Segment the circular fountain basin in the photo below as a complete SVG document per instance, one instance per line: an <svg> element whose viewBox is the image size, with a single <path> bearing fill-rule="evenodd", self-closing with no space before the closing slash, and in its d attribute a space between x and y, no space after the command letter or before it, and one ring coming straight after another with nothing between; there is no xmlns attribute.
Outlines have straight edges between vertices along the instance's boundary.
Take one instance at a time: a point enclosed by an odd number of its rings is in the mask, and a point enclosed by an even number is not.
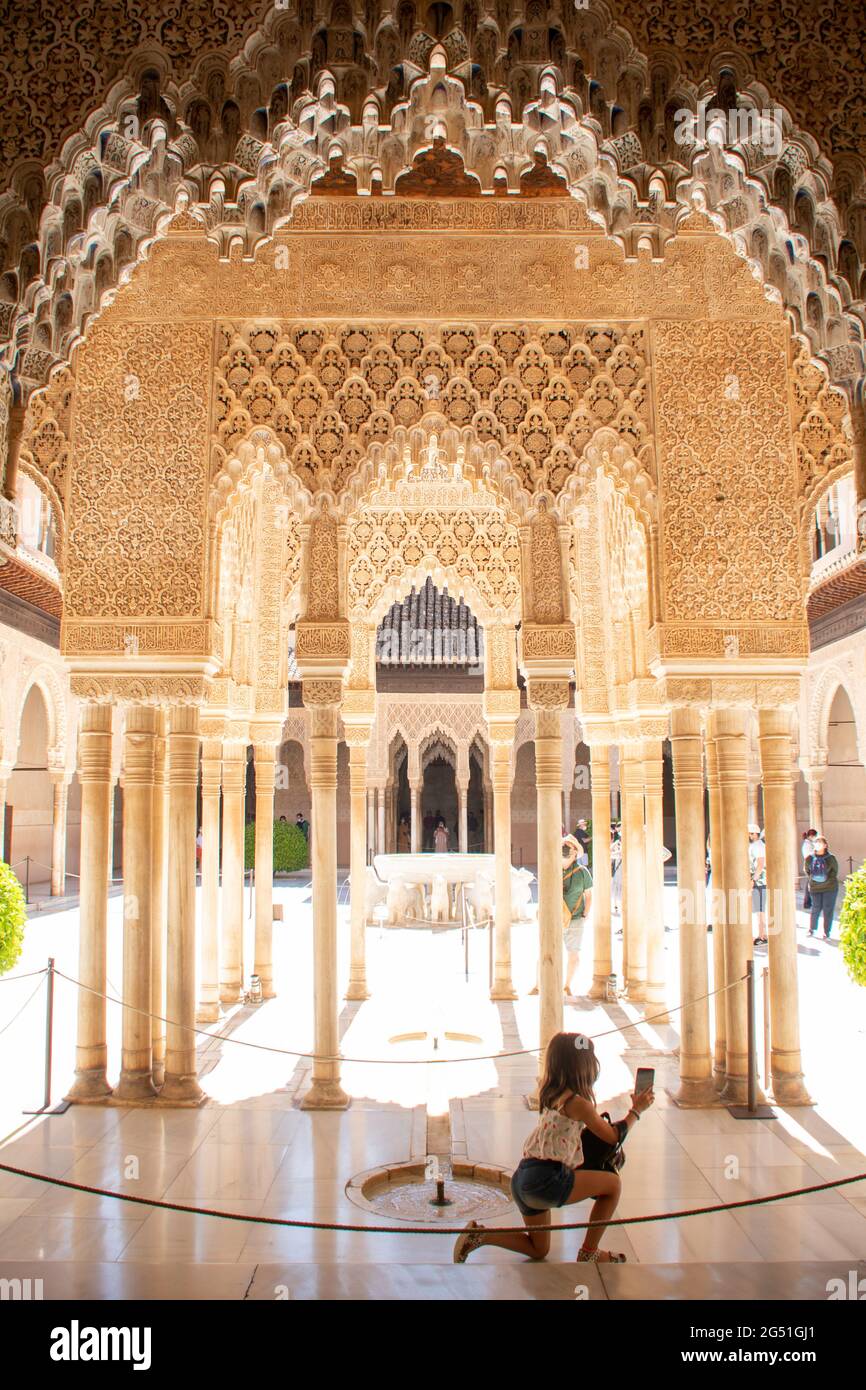
<svg viewBox="0 0 866 1390"><path fill-rule="evenodd" d="M436 1195L436 1182L426 1175L428 1166L422 1161L388 1165L357 1175L346 1186L346 1194L354 1204L380 1217L392 1218L418 1224L458 1224L470 1218L488 1218L508 1214L512 1208L509 1172L494 1165L469 1163L455 1160L450 1163L440 1161L440 1176L444 1181L444 1194L450 1205L438 1207L431 1204Z"/></svg>

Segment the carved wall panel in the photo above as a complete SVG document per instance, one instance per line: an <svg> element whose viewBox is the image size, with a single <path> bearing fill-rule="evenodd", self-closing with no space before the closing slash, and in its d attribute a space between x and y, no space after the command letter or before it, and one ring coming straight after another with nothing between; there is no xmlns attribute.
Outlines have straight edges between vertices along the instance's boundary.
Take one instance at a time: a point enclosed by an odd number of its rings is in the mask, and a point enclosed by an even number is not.
<svg viewBox="0 0 866 1390"><path fill-rule="evenodd" d="M208 404L211 350L211 328L204 324L118 324L96 324L82 353L77 376L73 433L74 468L70 472L68 494L68 544L64 607L68 617L189 617L203 616L208 454Z"/></svg>
<svg viewBox="0 0 866 1390"><path fill-rule="evenodd" d="M653 328L660 478L663 497L662 553L665 621L738 623L745 619L802 622L804 594L800 570L796 482L793 466L787 380L787 331L783 325L657 322Z"/></svg>

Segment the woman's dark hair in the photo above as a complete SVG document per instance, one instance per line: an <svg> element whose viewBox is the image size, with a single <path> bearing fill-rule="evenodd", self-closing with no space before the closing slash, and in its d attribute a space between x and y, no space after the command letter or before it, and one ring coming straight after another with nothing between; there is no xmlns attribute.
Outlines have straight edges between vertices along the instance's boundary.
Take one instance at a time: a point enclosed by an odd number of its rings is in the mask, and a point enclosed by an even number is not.
<svg viewBox="0 0 866 1390"><path fill-rule="evenodd" d="M594 1104L594 1087L600 1072L600 1065L591 1039L582 1034L561 1032L552 1037L546 1049L545 1066L539 1089L539 1114L565 1094L572 1093Z"/></svg>

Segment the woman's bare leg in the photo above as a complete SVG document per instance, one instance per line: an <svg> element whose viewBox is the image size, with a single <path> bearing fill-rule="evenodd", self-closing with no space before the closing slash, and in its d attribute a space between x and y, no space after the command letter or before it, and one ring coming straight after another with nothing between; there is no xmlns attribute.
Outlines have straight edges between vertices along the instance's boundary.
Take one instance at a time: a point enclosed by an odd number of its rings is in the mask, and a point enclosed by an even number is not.
<svg viewBox="0 0 866 1390"><path fill-rule="evenodd" d="M614 1174L589 1170L577 1170L574 1175L573 1187L566 1206L594 1197L590 1220L607 1222L613 1216L620 1196L621 1184L619 1177ZM485 1229L480 1243L504 1248L537 1260L544 1259L549 1252L551 1237L550 1211L544 1211L523 1218L527 1228L527 1234L500 1232L493 1228ZM603 1226L586 1232L582 1248L589 1253L596 1250L604 1230Z"/></svg>

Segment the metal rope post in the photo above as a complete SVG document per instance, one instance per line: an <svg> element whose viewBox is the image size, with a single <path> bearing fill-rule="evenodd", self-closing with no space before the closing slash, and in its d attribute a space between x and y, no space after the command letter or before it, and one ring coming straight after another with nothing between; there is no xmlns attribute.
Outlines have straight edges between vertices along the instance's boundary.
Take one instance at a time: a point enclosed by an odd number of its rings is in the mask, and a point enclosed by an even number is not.
<svg viewBox="0 0 866 1390"><path fill-rule="evenodd" d="M49 958L47 967L46 992L45 1047L44 1097L42 1106L37 1110L22 1112L26 1114L62 1114L69 1108L70 1102L63 1100L52 1110L51 1105L52 1066L53 1056L53 1019L55 964L55 958Z"/></svg>
<svg viewBox="0 0 866 1390"><path fill-rule="evenodd" d="M758 1084L754 959L747 960L745 983L747 994L747 1029L748 1045L747 1068L747 1106L733 1105L728 1107L730 1115L738 1119L762 1119L775 1118L775 1113L771 1107L757 1099Z"/></svg>

